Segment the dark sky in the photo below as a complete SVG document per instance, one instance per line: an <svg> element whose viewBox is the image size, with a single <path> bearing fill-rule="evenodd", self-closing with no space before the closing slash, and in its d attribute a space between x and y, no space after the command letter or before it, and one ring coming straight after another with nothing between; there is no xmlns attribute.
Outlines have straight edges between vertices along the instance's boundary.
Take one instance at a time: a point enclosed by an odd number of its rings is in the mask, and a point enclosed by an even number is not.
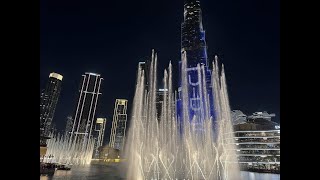
<svg viewBox="0 0 320 180"><path fill-rule="evenodd" d="M85 72L91 72L100 73L104 79L101 97L97 111L97 116L108 118L106 134L110 133L115 98L128 98L130 110L133 96L137 64L143 57L150 56L152 47L158 52L159 71L163 71L171 59L176 74L177 67L180 56L180 27L183 16L183 0L121 0L117 1L101 0L41 0L40 70L40 89L44 88L50 72L56 72L64 75L61 94L54 119L59 129L64 128L67 115L73 115L81 76ZM220 61L225 64L231 108L242 110L245 114L250 114L256 111L265 111L276 113L275 121L280 121L280 26L280 0L275 0L200 0L203 12L203 22L206 33L209 59L212 60L216 53L220 57ZM109 140L108 134L105 140Z"/></svg>

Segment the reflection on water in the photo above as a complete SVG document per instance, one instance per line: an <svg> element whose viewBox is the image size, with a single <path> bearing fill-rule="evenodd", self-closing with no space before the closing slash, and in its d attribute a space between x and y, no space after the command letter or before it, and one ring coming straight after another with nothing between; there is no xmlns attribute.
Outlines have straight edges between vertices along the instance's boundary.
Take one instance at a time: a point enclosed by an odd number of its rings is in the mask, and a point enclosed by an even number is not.
<svg viewBox="0 0 320 180"><path fill-rule="evenodd" d="M106 165L90 165L92 166L80 167L72 167L72 171L67 171L57 170L54 175L53 177L44 176L40 176L40 180L125 180L124 175L125 174L120 171L118 166ZM279 174L257 173L242 171L241 174L241 179L244 180L280 180L280 176Z"/></svg>
<svg viewBox="0 0 320 180"><path fill-rule="evenodd" d="M280 175L278 174L262 173L249 172L245 171L241 171L241 179L244 180L280 180Z"/></svg>
<svg viewBox="0 0 320 180"><path fill-rule="evenodd" d="M69 171L57 170L54 175L53 177L44 176L40 176L40 180L124 180L124 178L121 178L118 168L118 166L104 165L90 165L92 166L78 167L74 167Z"/></svg>

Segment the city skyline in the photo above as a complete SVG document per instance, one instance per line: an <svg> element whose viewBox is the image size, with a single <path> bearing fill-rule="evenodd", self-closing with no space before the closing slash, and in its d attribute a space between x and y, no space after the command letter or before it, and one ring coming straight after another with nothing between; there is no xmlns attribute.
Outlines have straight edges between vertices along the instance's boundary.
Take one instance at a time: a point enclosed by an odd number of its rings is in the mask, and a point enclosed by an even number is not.
<svg viewBox="0 0 320 180"><path fill-rule="evenodd" d="M68 49L58 48L58 53L54 53L50 57L51 47L64 41L59 37L64 37L63 32L69 35L67 31L73 29L70 26L66 28L68 30L61 32L52 30L45 32L51 34L48 40L53 35L59 36L55 42L51 41L44 46L46 50L42 50L41 63L41 75L40 84L43 88L43 76L49 71L54 71L62 74L65 78L65 82L62 86L62 94L63 98L59 101L56 112L58 115L54 118L60 128L65 126L65 118L71 113L75 102L71 97L76 96L75 87L78 86L80 79L74 78L86 71L90 71L102 74L106 79L104 84L115 84L116 88L108 87L102 90L106 97L103 97L103 102L101 102L99 111L97 116L106 117L109 119L112 115L112 108L114 99L119 98L129 99L129 103L128 107L130 112L135 80L136 64L146 55L150 55L151 48L155 48L161 58L158 58L165 61L160 62L160 70L162 74L163 68L171 59L174 69L174 73L178 74L177 68L180 55L179 51L180 47L180 36L178 33L173 39L166 38L161 42L159 37L162 33L155 29L147 26L148 34L139 34L138 38L152 38L153 44L146 40L146 43L140 47L136 53L130 53L126 56L120 54L120 50L127 51L131 47L136 50L137 48L131 46L139 46L138 40L128 36L132 35L124 35L130 40L123 50L118 43L114 47L118 52L120 57L116 57L115 54L108 56L111 50L107 48L103 48L102 41L95 41L98 43L93 45L94 48L89 48L80 53L76 57L86 54L79 63L76 58L72 57L77 51L85 48L83 44L77 45L73 44L72 48ZM211 62L215 54L222 55L220 62L224 63L226 67L226 72L228 75L228 81L231 105L232 109L240 109L246 113L250 113L261 110L265 110L272 113L276 113L278 118L280 114L279 107L279 61L278 50L274 50L269 53L275 57L270 59L270 66L266 59L260 63L254 64L254 56L250 58L250 52L254 54L256 52L251 52L249 47L245 48L245 51L241 53L234 52L220 44L223 40L227 44L232 42L227 31L225 35L215 31L221 31L229 25L224 23L224 26L220 27L215 24L213 20L218 20L218 15L223 15L223 13L212 14L210 8L214 8L218 11L217 7L222 2L210 2L202 0L203 10L208 15L204 15L204 21L207 37L209 60ZM174 37L169 31L175 32L180 32L180 25L182 21L181 13L183 10L181 7L183 1L168 3L171 1L163 1L167 2L166 6L159 6L169 9L170 15L175 14L175 16L170 18L174 19L177 23L170 21L172 26L168 26L166 22L160 22L168 29L164 33ZM93 38L103 37L108 38L108 35L92 35L89 30L90 39L81 36L87 33L83 30L70 37L78 38L82 37L85 42L94 42ZM102 10L93 15L88 15L90 21L95 19L96 15L106 18L107 12L105 17ZM95 27L104 26L98 17L93 23ZM129 65L126 67L116 67L122 59ZM265 76L258 71L277 77L267 81ZM121 84L115 81L123 82L127 77L128 79L131 75L133 78L132 82L128 82ZM54 65L45 62L51 58L56 60L58 65ZM152 14L151 18L155 18L161 21L167 18L156 17L152 12L147 11ZM125 73L126 77L116 74L120 71L129 72ZM239 59L249 67L239 66ZM258 29L252 36L259 36L259 27L255 27ZM74 67L74 63L78 63L79 67L75 70L69 67ZM244 55L248 55L249 61L243 61ZM262 41L258 45L262 46L259 50L262 51L263 43L266 41ZM169 44L173 49L165 48L165 44ZM52 11L46 11L53 16L57 15ZM224 39L219 41L218 36L222 34ZM276 70L269 67L275 64L277 65ZM67 14L61 15L71 18L76 18ZM144 24L148 20L142 18L141 23ZM63 62L59 59L70 60L70 62ZM100 57L97 57L95 51L99 51ZM173 12L173 7L177 7L177 12ZM114 22L115 26L119 26L118 22ZM209 24L210 20L215 26ZM271 21L272 18L264 17ZM85 23L90 24L90 22L85 20ZM239 53L239 58L234 58ZM255 79L250 73L255 74ZM244 13L238 9L238 13ZM81 12L77 12L80 18ZM268 88L271 88L271 92L268 92ZM71 40L66 39L69 44ZM87 63L92 64L87 67ZM123 34L126 31L121 30ZM244 47L238 47L240 50ZM103 33L101 30L96 31ZM157 8L156 12L160 12ZM51 17L51 21L55 19ZM263 66L268 68L261 68ZM138 32L136 29L134 32ZM268 33L266 30L264 33Z"/></svg>

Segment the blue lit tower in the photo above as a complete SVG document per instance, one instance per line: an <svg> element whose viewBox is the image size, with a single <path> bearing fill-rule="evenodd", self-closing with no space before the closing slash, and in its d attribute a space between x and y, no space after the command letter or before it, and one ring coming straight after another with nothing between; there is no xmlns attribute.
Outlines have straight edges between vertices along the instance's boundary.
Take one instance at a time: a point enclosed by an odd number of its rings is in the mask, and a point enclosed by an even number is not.
<svg viewBox="0 0 320 180"><path fill-rule="evenodd" d="M205 38L205 32L203 28L202 21L202 14L200 6L200 0L185 0L184 5L184 20L181 26L181 58L183 58L183 54L186 54L187 64L186 70L187 72L188 86L189 104L188 102L189 115L190 121L195 114L198 117L202 117L201 112L201 103L203 102L199 94L199 85L198 72L197 65L199 64L204 66L205 71L204 76L205 76L207 93L209 97L211 107L210 110L210 116L214 116L211 82L211 72L208 65L207 52L207 48ZM181 77L182 71L181 66L181 60L179 63L179 71L180 78L179 83L177 108L178 112L179 119L181 120L182 116L182 103L181 98L182 92Z"/></svg>

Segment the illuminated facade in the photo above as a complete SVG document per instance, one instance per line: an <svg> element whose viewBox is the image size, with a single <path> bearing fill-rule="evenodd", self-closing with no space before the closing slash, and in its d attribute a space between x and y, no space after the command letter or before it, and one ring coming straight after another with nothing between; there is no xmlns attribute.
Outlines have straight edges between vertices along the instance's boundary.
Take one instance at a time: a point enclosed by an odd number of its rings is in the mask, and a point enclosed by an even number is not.
<svg viewBox="0 0 320 180"><path fill-rule="evenodd" d="M147 69L146 66L146 62L139 62L138 64L138 68L142 68L140 69L142 70L146 73L147 72L146 69Z"/></svg>
<svg viewBox="0 0 320 180"><path fill-rule="evenodd" d="M50 72L48 84L47 82L46 87L41 93L40 98L40 135L43 136L48 136L49 132L51 128L52 120L53 119L56 107L59 97L61 89L61 85L63 77L62 75L55 73L51 73Z"/></svg>
<svg viewBox="0 0 320 180"><path fill-rule="evenodd" d="M276 116L273 114L269 114L265 112L257 112L252 115L248 116L245 123L241 123L234 125L235 135L235 141L237 149L238 158L240 166L243 170L256 171L267 172L280 173L280 125L274 122L270 118Z"/></svg>
<svg viewBox="0 0 320 180"><path fill-rule="evenodd" d="M140 69L144 71L145 83L145 89L148 90L149 84L148 86L149 80L149 69L150 63L149 65L150 61L148 60L144 61L138 63L138 68L142 68Z"/></svg>
<svg viewBox="0 0 320 180"><path fill-rule="evenodd" d="M203 65L205 70L205 74L204 74L206 81L207 93L209 97L211 107L210 112L212 117L214 114L213 107L212 88L210 77L211 79L211 71L209 68L207 54L207 48L205 38L205 32L203 28L202 21L202 12L200 6L200 0L185 0L184 7L184 20L181 26L181 59L186 54L187 63L187 67L186 67L188 79L189 111L191 120L195 114L198 117L202 117L201 111L201 103L204 102L199 92L200 91L199 82L202 80L198 78L199 73L197 68L198 64ZM178 118L181 119L182 117L182 105L181 96L182 91L181 87L182 61L179 62L180 78L178 92L178 97L179 99L177 103Z"/></svg>
<svg viewBox="0 0 320 180"><path fill-rule="evenodd" d="M86 147L86 145L92 137L92 134L95 117L96 109L98 102L99 97L101 94L100 89L103 78L101 78L100 74L90 73L86 72L82 77L82 80L80 85L79 96L75 114L73 120L72 128L71 131L70 136L73 141L83 141L83 143Z"/></svg>
<svg viewBox="0 0 320 180"><path fill-rule="evenodd" d="M165 92L169 91L167 90L169 89L158 89L158 91L156 93L156 111L158 120L160 120L162 115L162 109L164 101L165 96ZM166 92L166 100L167 98L166 102L168 103L168 95Z"/></svg>
<svg viewBox="0 0 320 180"><path fill-rule="evenodd" d="M120 150L112 148L109 146L103 146L99 147L99 155L98 157L100 161L109 162L120 162L119 157L120 159Z"/></svg>
<svg viewBox="0 0 320 180"><path fill-rule="evenodd" d="M232 120L233 124L241 124L246 123L247 119L247 117L242 111L238 110L232 110L231 112Z"/></svg>
<svg viewBox="0 0 320 180"><path fill-rule="evenodd" d="M106 122L107 121L106 118L97 118L95 124L94 134L93 136L95 139L94 152L93 156L94 158L98 158L99 156L99 146L100 148L103 144L104 135Z"/></svg>
<svg viewBox="0 0 320 180"><path fill-rule="evenodd" d="M105 127L107 119L105 118L97 118L96 123L95 131L98 132L98 137L97 142L98 146L102 146L103 144L104 137Z"/></svg>
<svg viewBox="0 0 320 180"><path fill-rule="evenodd" d="M67 119L66 128L65 126L65 131L66 135L71 133L73 125L73 120L72 116L68 116Z"/></svg>
<svg viewBox="0 0 320 180"><path fill-rule="evenodd" d="M113 119L111 133L110 139L109 146L115 149L123 150L124 145L125 141L125 136L127 117L127 102L129 102L125 99L116 99L115 104Z"/></svg>

